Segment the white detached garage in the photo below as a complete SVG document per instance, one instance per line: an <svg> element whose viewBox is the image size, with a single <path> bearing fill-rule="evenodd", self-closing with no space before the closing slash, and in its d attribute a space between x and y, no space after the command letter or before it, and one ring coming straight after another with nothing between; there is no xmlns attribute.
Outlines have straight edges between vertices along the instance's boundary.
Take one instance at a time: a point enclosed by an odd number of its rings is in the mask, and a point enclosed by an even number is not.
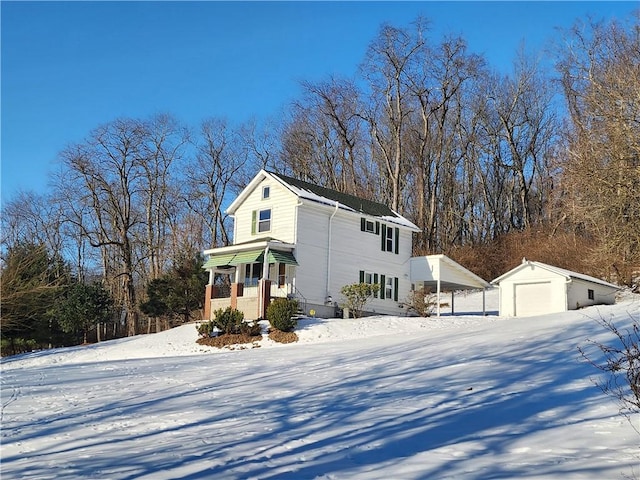
<svg viewBox="0 0 640 480"><path fill-rule="evenodd" d="M599 279L542 263L523 259L522 264L490 282L499 286L500 297L499 308L500 316L530 316L567 311L597 304L613 304L615 300L615 294L619 287Z"/></svg>

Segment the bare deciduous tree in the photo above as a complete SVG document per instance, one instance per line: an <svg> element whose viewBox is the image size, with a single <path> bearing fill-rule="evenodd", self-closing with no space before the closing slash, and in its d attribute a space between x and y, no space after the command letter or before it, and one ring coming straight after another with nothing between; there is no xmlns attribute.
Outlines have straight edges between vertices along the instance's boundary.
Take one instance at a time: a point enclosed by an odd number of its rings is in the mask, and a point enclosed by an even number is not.
<svg viewBox="0 0 640 480"><path fill-rule="evenodd" d="M292 106L292 117L285 127L282 142L282 161L295 177L342 192L367 197L375 196L369 190L364 166L365 158L363 140L364 121L361 114L360 93L351 80L332 78L328 81L315 83L303 82L303 98Z"/></svg>
<svg viewBox="0 0 640 480"><path fill-rule="evenodd" d="M578 24L567 33L558 68L571 119L567 134L568 153L564 167L564 185L566 189L566 212L577 226L586 230L595 239L592 257L604 273L612 274L619 282L631 285L633 281L633 272L640 264L640 23L637 15L629 27L617 22Z"/></svg>
<svg viewBox="0 0 640 480"><path fill-rule="evenodd" d="M144 156L144 145L146 128L142 122L134 120L116 120L93 131L86 142L67 148L60 156L66 171L58 187L58 196L65 201L66 220L76 226L92 246L101 250L104 276L116 301L121 299L127 335L135 335L137 326L138 310L135 282L136 265L139 257L136 247L136 237L145 217L139 206L144 187L142 182L143 172L141 166Z"/></svg>
<svg viewBox="0 0 640 480"><path fill-rule="evenodd" d="M187 132L175 119L168 115L158 115L146 122L146 134L142 152L144 156L140 164L143 173L141 179L142 186L141 195L145 211L147 270L150 281L158 278L166 268L169 257L167 240L176 237L171 233L176 227L175 222L179 216L180 205L178 201L177 180L175 175L176 163L180 161L184 154L183 150L188 139Z"/></svg>
<svg viewBox="0 0 640 480"><path fill-rule="evenodd" d="M405 135L414 106L411 100L411 79L419 62L423 58L421 54L424 46L422 21L417 20L414 32L387 25L383 26L376 39L370 44L363 70L371 88L372 97L369 111L366 115L370 126L371 136L375 146L375 156L380 166L378 170L382 183L381 200L386 203L395 211L402 213L405 207L402 203L402 192L405 185L408 168L408 164L404 149Z"/></svg>
<svg viewBox="0 0 640 480"><path fill-rule="evenodd" d="M202 123L200 134L196 141L197 152L192 162L188 164L185 171L186 183L184 198L191 212L199 218L207 228L206 236L203 240L205 245L214 246L228 245L230 241L230 229L224 209L229 199L230 190L237 174L243 170L242 155L234 149L233 138L235 134L228 127L226 121L219 119L209 119Z"/></svg>

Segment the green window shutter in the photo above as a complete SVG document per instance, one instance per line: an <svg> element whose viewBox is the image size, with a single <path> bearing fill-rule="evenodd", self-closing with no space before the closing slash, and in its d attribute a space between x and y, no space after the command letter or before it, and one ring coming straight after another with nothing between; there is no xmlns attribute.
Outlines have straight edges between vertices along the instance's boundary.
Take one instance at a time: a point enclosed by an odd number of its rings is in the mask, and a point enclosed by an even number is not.
<svg viewBox="0 0 640 480"><path fill-rule="evenodd" d="M376 221L375 224L375 234L378 235L380 234L380 222Z"/></svg>
<svg viewBox="0 0 640 480"><path fill-rule="evenodd" d="M385 275L381 275L380 278L380 298L383 299L385 298L385 292L386 282Z"/></svg>
<svg viewBox="0 0 640 480"><path fill-rule="evenodd" d="M394 279L394 301L398 302L398 296L399 284L398 279L396 276Z"/></svg>
<svg viewBox="0 0 640 480"><path fill-rule="evenodd" d="M379 277L377 273L376 272L373 276L373 284L378 284L378 277ZM378 298L378 292L376 291L374 291L374 298Z"/></svg>
<svg viewBox="0 0 640 480"><path fill-rule="evenodd" d="M256 233L256 221L257 213L254 209L254 211L252 211L252 222L251 231L252 235L255 235Z"/></svg>
<svg viewBox="0 0 640 480"><path fill-rule="evenodd" d="M386 251L386 228L387 228L385 224L382 224L381 233L382 231L381 240L381 249L382 251Z"/></svg>
<svg viewBox="0 0 640 480"><path fill-rule="evenodd" d="M395 228L395 254L398 254L399 252L399 228Z"/></svg>
<svg viewBox="0 0 640 480"><path fill-rule="evenodd" d="M360 283L364 283L365 272L361 270L359 273L359 275Z"/></svg>
<svg viewBox="0 0 640 480"><path fill-rule="evenodd" d="M365 231L365 223L366 221L364 217L362 217L361 220L361 231Z"/></svg>

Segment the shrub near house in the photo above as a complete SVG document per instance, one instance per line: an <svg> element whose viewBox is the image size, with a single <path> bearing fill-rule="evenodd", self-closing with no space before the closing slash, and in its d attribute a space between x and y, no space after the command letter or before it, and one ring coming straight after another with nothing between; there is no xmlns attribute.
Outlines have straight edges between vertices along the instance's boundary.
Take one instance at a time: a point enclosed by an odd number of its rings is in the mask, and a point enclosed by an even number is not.
<svg viewBox="0 0 640 480"><path fill-rule="evenodd" d="M257 321L249 322L245 322L243 313L230 307L224 309L220 309L214 312L214 319L208 322L204 322L197 327L200 337L197 341L198 344L221 347L237 344L252 343L261 339L261 326ZM213 337L211 335L215 328L221 333L217 336Z"/></svg>
<svg viewBox="0 0 640 480"><path fill-rule="evenodd" d="M297 325L297 318L294 317L298 308L298 304L296 300L281 298L277 298L271 302L267 309L267 318L274 329L269 333L269 337L273 340L280 343L290 343L298 340L297 335L293 331Z"/></svg>
<svg viewBox="0 0 640 480"><path fill-rule="evenodd" d="M353 315L356 318L360 317L368 301L374 297L380 286L376 284L366 283L356 283L341 287L341 294L345 297L345 301L343 304L343 308L348 309Z"/></svg>

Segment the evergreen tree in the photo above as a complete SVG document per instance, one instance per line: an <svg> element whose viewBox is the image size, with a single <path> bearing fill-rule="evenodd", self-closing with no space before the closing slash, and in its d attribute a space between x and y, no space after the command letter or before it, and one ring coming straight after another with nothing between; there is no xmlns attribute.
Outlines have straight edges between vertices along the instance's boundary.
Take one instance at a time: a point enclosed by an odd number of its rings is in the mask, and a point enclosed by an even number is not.
<svg viewBox="0 0 640 480"><path fill-rule="evenodd" d="M169 272L163 276L150 282L147 288L148 300L140 305L142 312L152 317L182 318L185 323L190 320L192 312L203 307L203 294L207 279L207 272L201 268L202 260L200 255L193 256L183 256L177 260Z"/></svg>
<svg viewBox="0 0 640 480"><path fill-rule="evenodd" d="M52 309L62 293L64 286L70 282L69 268L61 258L55 255L50 255L45 246L27 242L21 242L8 249L3 261L1 272L0 293L2 300L2 309L0 317L0 329L4 353L19 353L22 349L16 347L18 338L20 344L30 344L31 348L65 344L68 340L63 335L51 314Z"/></svg>
<svg viewBox="0 0 640 480"><path fill-rule="evenodd" d="M99 283L88 285L77 283L68 288L64 299L56 305L53 312L60 326L64 332L76 335L82 334L82 342L87 343L87 333L100 324L110 322L113 312L113 302L107 290Z"/></svg>

